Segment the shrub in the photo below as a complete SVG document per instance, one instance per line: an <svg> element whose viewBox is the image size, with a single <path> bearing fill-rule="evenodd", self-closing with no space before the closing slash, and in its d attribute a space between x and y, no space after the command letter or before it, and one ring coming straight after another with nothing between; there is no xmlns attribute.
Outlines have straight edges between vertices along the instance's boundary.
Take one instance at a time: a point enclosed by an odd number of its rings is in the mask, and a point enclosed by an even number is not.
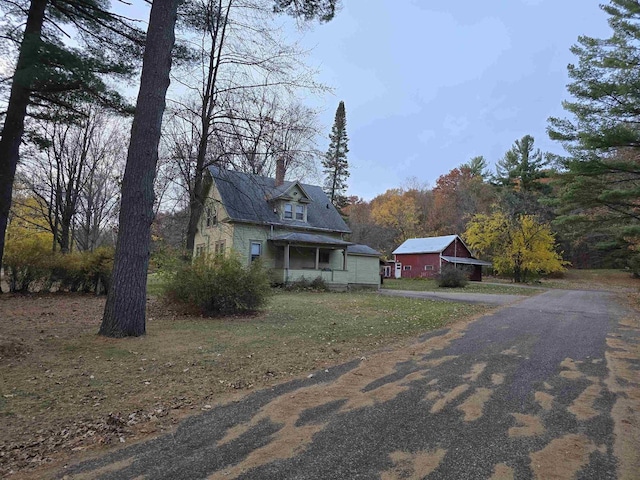
<svg viewBox="0 0 640 480"><path fill-rule="evenodd" d="M3 259L9 285L10 291L15 292L26 292L35 288L40 284L46 283L50 277L51 269L50 261L52 256L51 248L51 244L44 236L36 234L16 241L8 241L6 247Z"/></svg>
<svg viewBox="0 0 640 480"><path fill-rule="evenodd" d="M462 269L457 268L452 265L446 265L441 269L441 273L438 275L437 280L439 287L454 288L462 288L466 286L468 282L468 275L466 271Z"/></svg>
<svg viewBox="0 0 640 480"><path fill-rule="evenodd" d="M5 257L5 263L10 290L14 292L43 291L57 290L75 292L79 291L100 293L107 292L110 284L113 261L113 249L104 247L91 252L82 252L66 254L51 252L51 245L35 237L31 239L24 239L18 244L7 249Z"/></svg>
<svg viewBox="0 0 640 480"><path fill-rule="evenodd" d="M175 274L167 278L164 285L165 292L172 298L184 304L198 309L202 314L210 316L219 315L229 315L238 313L254 311L264 306L271 292L268 273L263 267L259 260L254 261L249 267L243 267L237 257L208 257L197 257L193 263L179 268Z"/></svg>
<svg viewBox="0 0 640 480"><path fill-rule="evenodd" d="M303 276L297 280L286 284L285 289L288 291L328 291L328 286L324 280L320 275L311 281Z"/></svg>

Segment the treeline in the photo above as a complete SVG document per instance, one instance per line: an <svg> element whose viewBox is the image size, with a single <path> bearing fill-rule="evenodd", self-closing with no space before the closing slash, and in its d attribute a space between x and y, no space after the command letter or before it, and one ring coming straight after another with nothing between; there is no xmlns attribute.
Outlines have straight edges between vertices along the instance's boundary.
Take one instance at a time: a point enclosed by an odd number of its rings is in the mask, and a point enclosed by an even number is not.
<svg viewBox="0 0 640 480"><path fill-rule="evenodd" d="M633 243L622 238L610 222L598 225L589 222L589 210L573 204L571 211L574 221L568 221L566 213L569 208L566 196L575 195L576 175L566 166L568 160L542 152L534 147L534 138L528 135L515 141L511 149L495 162L495 171L489 171L487 160L481 156L473 158L438 178L432 188L413 180L405 187L389 190L368 201L352 196L343 211L352 230L351 241L368 244L390 257L391 252L407 238L460 234L478 252L486 255L499 266L508 256L513 266L517 263L515 257L536 251L535 268L544 271L556 271L560 265L569 264L579 268L628 268L638 272L638 256ZM499 245L512 247L512 251L497 253ZM513 275L513 268L501 268Z"/></svg>

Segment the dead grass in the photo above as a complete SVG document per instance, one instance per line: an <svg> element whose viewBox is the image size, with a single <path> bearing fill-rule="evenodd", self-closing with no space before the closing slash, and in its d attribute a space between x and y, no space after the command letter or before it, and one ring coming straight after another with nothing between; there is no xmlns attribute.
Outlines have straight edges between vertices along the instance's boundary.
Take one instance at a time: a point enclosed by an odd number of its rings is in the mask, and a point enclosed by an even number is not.
<svg viewBox="0 0 640 480"><path fill-rule="evenodd" d="M619 292L625 291L638 292L640 288L640 279L634 278L629 271L610 269L570 269L565 272L564 278L556 279L542 280L541 286L548 288L559 288L589 290L599 290Z"/></svg>
<svg viewBox="0 0 640 480"><path fill-rule="evenodd" d="M499 285L491 283L475 282L470 282L463 288L443 288L439 286L436 280L419 278L413 279L402 278L400 279L385 279L382 288L386 289L395 290L424 291L451 292L479 293L490 294L527 295L535 295L543 292L542 288L533 288L529 286L522 286L506 283Z"/></svg>
<svg viewBox="0 0 640 480"><path fill-rule="evenodd" d="M207 409L238 391L265 386L348 360L415 335L487 311L482 306L380 296L370 293L347 294L281 293L273 298L266 312L256 316L225 319L207 319L183 315L151 296L148 308L147 335L141 338L109 339L96 336L105 300L92 296L55 294L45 295L4 295L0 296L0 411L0 477L20 470L28 477L30 468L103 446L118 445L169 429L184 415Z"/></svg>

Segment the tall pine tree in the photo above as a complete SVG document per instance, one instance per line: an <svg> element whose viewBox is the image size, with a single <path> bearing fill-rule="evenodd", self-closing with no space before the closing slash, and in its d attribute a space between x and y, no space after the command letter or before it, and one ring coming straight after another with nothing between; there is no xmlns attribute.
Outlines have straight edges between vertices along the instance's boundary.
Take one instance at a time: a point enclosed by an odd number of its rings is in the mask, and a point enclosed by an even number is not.
<svg viewBox="0 0 640 480"><path fill-rule="evenodd" d="M347 203L346 190L347 186L346 181L349 176L347 156L348 151L348 139L346 129L346 115L344 102L340 101L339 105L336 111L335 118L330 136L330 144L328 149L322 162L323 172L326 175L324 189L330 200L336 208L343 208Z"/></svg>
<svg viewBox="0 0 640 480"><path fill-rule="evenodd" d="M40 0L22 1L0 0L0 14L5 20L0 32L8 47L12 41L18 54L5 111L0 116L3 121L0 137L0 263L4 252L4 240L12 198L13 185L27 116L48 120L54 113L70 121L79 116L78 102L92 102L121 110L127 110L126 103L119 93L105 83L103 77L109 75L119 80L131 77L135 71L136 61L144 39L143 33L129 20L109 11L109 2L105 0ZM70 37L74 42L66 42Z"/></svg>
<svg viewBox="0 0 640 480"><path fill-rule="evenodd" d="M582 230L583 234L605 234L629 247L623 254L636 273L640 274L640 128L640 34L640 0L612 0L601 7L609 16L608 22L612 30L611 37L604 39L581 36L571 50L578 59L577 64L569 65L568 72L571 79L568 89L573 98L563 104L570 118L550 118L549 133L551 138L562 142L571 156L564 161L563 187L558 224L565 225L576 233Z"/></svg>

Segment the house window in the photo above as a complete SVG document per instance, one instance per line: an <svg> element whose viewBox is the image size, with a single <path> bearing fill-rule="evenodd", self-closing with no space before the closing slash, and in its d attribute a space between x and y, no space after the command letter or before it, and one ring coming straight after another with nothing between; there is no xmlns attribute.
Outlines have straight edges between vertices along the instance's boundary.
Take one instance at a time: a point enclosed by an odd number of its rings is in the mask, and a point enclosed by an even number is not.
<svg viewBox="0 0 640 480"><path fill-rule="evenodd" d="M406 265L403 267L405 271L411 270L411 265Z"/></svg>
<svg viewBox="0 0 640 480"><path fill-rule="evenodd" d="M223 240L224 241L219 241L215 242L214 249L214 254L217 256L224 256L225 248L225 241Z"/></svg>
<svg viewBox="0 0 640 480"><path fill-rule="evenodd" d="M304 205L296 205L295 208L295 216L296 220L304 220Z"/></svg>
<svg viewBox="0 0 640 480"><path fill-rule="evenodd" d="M262 244L261 242L251 242L251 260L252 262L259 258L261 256Z"/></svg>
<svg viewBox="0 0 640 480"><path fill-rule="evenodd" d="M424 270L433 270L433 265L425 265L424 268Z"/></svg>
<svg viewBox="0 0 640 480"><path fill-rule="evenodd" d="M284 218L287 219L292 219L293 217L293 213L292 204L285 204L284 207Z"/></svg>
<svg viewBox="0 0 640 480"><path fill-rule="evenodd" d="M197 257L202 256L205 252L205 246L204 244L200 244L196 246L196 255Z"/></svg>
<svg viewBox="0 0 640 480"><path fill-rule="evenodd" d="M206 226L209 227L216 225L217 221L217 216L214 209L210 207L206 207Z"/></svg>
<svg viewBox="0 0 640 480"><path fill-rule="evenodd" d="M329 263L330 259L330 251L328 250L320 250L319 253L319 263Z"/></svg>

